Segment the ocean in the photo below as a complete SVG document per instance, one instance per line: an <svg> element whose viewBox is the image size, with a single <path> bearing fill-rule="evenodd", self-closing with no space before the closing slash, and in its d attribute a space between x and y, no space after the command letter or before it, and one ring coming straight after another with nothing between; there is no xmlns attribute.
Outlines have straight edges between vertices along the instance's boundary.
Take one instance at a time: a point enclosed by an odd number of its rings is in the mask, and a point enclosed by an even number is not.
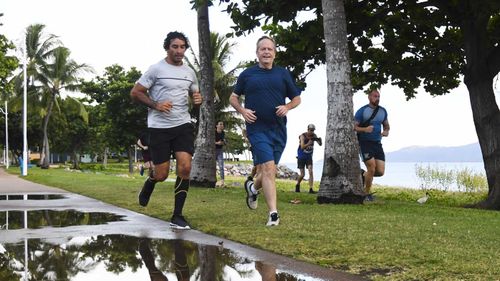
<svg viewBox="0 0 500 281"><path fill-rule="evenodd" d="M422 184L416 174L416 167L426 168L429 167L433 169L457 171L467 169L475 173L481 173L485 176L484 164L481 162L386 162L385 176L374 178L374 184L395 187L413 188L418 189ZM315 181L320 181L323 167L323 161L320 160L313 163L313 169ZM283 163L288 167L293 170L298 172L296 163ZM456 189L456 186L451 186L450 190ZM360 167L364 168L364 164L362 162ZM308 176L307 169L306 171L306 179Z"/></svg>

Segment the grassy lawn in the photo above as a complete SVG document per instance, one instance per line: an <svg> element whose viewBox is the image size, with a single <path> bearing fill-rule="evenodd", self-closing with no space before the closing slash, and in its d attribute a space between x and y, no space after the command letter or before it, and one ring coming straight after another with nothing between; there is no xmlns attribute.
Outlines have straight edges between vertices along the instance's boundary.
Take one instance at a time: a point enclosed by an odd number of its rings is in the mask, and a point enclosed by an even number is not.
<svg viewBox="0 0 500 281"><path fill-rule="evenodd" d="M193 227L198 230L291 257L330 268L364 274L375 280L500 280L500 212L462 208L464 204L476 202L485 194L431 191L431 199L424 205L417 204L415 200L423 195L423 191L375 186L377 200L363 205L320 205L316 203L316 196L304 192L299 194L293 192L295 183L288 180L278 180L278 203L281 219L279 227L264 227L267 220L267 208L262 196L259 200L260 207L255 211L248 210L245 203L245 193L242 187L243 178L226 177L227 188L210 189L191 187L184 210L184 214ZM137 194L145 178L138 175L129 176L116 174L71 172L60 169L42 170L38 168L31 168L26 179L91 197L115 205L165 220L169 220L173 209L173 182L159 183L147 208L137 205ZM301 199L301 204L290 204L292 199ZM13 167L8 172L19 173L19 169Z"/></svg>

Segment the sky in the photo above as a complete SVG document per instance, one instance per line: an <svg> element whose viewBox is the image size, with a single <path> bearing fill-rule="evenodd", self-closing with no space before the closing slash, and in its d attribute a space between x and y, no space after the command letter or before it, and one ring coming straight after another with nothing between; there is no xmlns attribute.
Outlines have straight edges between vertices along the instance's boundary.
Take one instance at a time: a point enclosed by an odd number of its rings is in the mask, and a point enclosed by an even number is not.
<svg viewBox="0 0 500 281"><path fill-rule="evenodd" d="M169 31L180 31L186 34L194 50L198 50L196 12L192 10L188 0L147 0L143 1L121 0L96 0L78 1L56 0L0 0L0 13L5 14L1 19L0 33L5 35L16 44L21 44L24 30L28 25L38 23L46 25L46 32L59 36L63 44L71 50L72 58L78 63L86 63L93 67L97 75L102 75L104 68L113 64L119 64L127 69L134 66L143 72L151 65L164 58L163 40ZM389 152L412 146L458 146L477 142L467 88L462 84L445 96L432 97L420 88L416 98L406 102L403 90L391 85L382 86L380 105L387 109L389 122L391 127L389 137L383 139L384 151ZM316 124L316 134L324 139L327 122L327 93L326 66L320 66L307 77L307 87L302 93L302 104L288 113L288 143L280 162L294 162L300 134L307 130L307 125L311 123ZM253 34L229 40L238 43L233 55L234 65L239 61L255 59L255 41L265 33L257 29ZM210 7L210 27L212 31L224 34L231 31L230 26L234 24L220 6ZM367 96L361 92L356 92L353 97L354 111L368 102ZM314 161L322 159L324 151L322 147L315 146ZM500 84L496 88L497 103L500 95Z"/></svg>

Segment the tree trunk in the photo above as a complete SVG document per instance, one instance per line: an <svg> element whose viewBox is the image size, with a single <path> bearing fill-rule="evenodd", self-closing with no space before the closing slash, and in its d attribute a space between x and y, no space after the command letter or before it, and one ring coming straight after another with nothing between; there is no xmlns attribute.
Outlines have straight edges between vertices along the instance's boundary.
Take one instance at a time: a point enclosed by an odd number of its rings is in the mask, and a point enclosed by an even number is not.
<svg viewBox="0 0 500 281"><path fill-rule="evenodd" d="M199 262L200 280L219 280L217 275L216 264L216 258L217 260L216 254L217 248L213 246L203 245L199 245L198 250L199 258Z"/></svg>
<svg viewBox="0 0 500 281"><path fill-rule="evenodd" d="M50 117L55 101L57 94L52 92L52 96L49 102L46 115L45 115L43 123L43 136L42 149L40 163L42 168L46 169L49 168L50 162L50 151L48 135L48 125Z"/></svg>
<svg viewBox="0 0 500 281"><path fill-rule="evenodd" d="M489 188L487 199L474 205L476 207L489 209L500 210L500 111L496 102L493 87L493 80L499 70L494 66L496 62L500 60L500 54L490 47L490 44L487 29L488 21L489 17L483 16L478 16L473 7L469 9L464 9L462 25L462 29L464 36L464 46L466 58L466 65L464 81L468 88L475 127L482 153L485 170Z"/></svg>
<svg viewBox="0 0 500 281"><path fill-rule="evenodd" d="M212 60L210 52L210 34L208 8L207 0L200 1L197 8L198 18L198 27L201 75L200 88L203 98L203 102L200 108L199 124L197 135L195 142L195 151L190 178L193 186L215 187L216 179L215 146L215 131L214 98L214 75L212 65Z"/></svg>
<svg viewBox="0 0 500 281"><path fill-rule="evenodd" d="M76 169L79 170L80 168L79 163L80 163L79 159L80 161L80 154L76 152L78 151L76 150L77 149L73 150L72 156L73 160L73 165L72 169Z"/></svg>
<svg viewBox="0 0 500 281"><path fill-rule="evenodd" d="M128 151L128 161L129 165L128 166L129 170L129 174L133 174L134 170L134 148L133 146L129 146Z"/></svg>
<svg viewBox="0 0 500 281"><path fill-rule="evenodd" d="M343 0L322 0L323 14L323 21L325 40L328 92L328 110L326 135L325 139L324 166L317 199L318 203L362 203L364 198L360 174L359 150L354 130L352 90L350 79L350 72L351 68L348 50L346 18Z"/></svg>
<svg viewBox="0 0 500 281"><path fill-rule="evenodd" d="M107 167L108 157L109 151L109 147L106 147L104 150L102 164L105 169Z"/></svg>

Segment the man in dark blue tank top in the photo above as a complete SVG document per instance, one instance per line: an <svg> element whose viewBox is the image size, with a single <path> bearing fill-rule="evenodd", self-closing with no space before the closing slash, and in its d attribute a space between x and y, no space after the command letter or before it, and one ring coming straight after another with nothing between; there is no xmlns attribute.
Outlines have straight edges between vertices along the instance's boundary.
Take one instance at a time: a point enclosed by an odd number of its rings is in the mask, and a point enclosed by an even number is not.
<svg viewBox="0 0 500 281"><path fill-rule="evenodd" d="M314 133L315 129L315 124L308 124L307 131L299 136L299 145L297 151L297 160L298 168L300 173L297 179L296 189L295 192L300 192L300 184L303 179L305 175L305 167L307 167L309 174L309 193L315 193L313 189L314 180L313 175L313 162L314 142L316 141L321 146L323 141Z"/></svg>

